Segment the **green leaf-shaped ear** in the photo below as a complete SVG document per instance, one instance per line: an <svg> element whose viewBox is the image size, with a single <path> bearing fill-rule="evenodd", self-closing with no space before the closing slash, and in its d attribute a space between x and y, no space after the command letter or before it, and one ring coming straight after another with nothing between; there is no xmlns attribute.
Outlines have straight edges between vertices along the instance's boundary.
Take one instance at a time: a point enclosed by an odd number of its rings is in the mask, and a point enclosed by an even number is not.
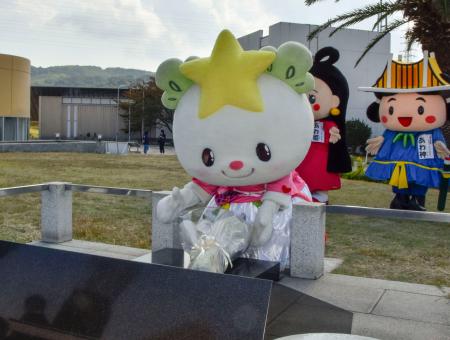
<svg viewBox="0 0 450 340"><path fill-rule="evenodd" d="M267 71L269 73L288 84L291 87L298 93L306 93L314 88L314 77L308 72L313 65L313 61L311 53L304 45L297 42L290 41L283 44L276 50L274 47L270 46L263 47L262 50L270 50L276 52L277 55L274 61Z"/></svg>
<svg viewBox="0 0 450 340"><path fill-rule="evenodd" d="M160 89L164 90L164 92L161 99L164 106L169 109L175 109L180 99L184 94L192 85L192 81L184 76L179 70L179 66L183 63L181 60L174 58L167 60L160 64L156 72L155 78L156 84Z"/></svg>
<svg viewBox="0 0 450 340"><path fill-rule="evenodd" d="M265 51L270 51L275 53L276 55L277 53L277 49L275 47L271 46L265 46L260 49L260 50ZM267 68L266 72L268 73L272 73L273 68L273 64L272 64Z"/></svg>

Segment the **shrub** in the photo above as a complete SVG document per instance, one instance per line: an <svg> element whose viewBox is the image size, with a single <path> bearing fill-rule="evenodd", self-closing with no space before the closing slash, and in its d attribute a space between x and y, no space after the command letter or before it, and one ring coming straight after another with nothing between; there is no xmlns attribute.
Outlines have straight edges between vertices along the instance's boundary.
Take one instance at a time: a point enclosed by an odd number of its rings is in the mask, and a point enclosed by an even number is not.
<svg viewBox="0 0 450 340"><path fill-rule="evenodd" d="M352 119L346 122L346 132L347 144L353 154L359 150L357 149L363 148L366 143L367 139L371 136L372 132L371 128L364 122L358 119Z"/></svg>

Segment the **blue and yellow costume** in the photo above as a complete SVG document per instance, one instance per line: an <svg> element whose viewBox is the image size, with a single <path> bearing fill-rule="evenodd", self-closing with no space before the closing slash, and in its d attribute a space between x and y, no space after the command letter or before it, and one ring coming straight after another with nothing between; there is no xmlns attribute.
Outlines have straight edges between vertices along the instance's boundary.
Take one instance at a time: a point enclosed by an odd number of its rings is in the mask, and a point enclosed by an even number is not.
<svg viewBox="0 0 450 340"><path fill-rule="evenodd" d="M401 132L386 130L383 135L384 141L378 153L373 162L371 162L366 171L366 175L370 178L376 180L389 180L389 184L393 186L394 193L422 196L426 194L427 189L431 187L439 187L441 178L441 171L443 167L443 160L438 157L434 148L434 142L439 141L446 142L440 129L432 129L434 130L415 132Z"/></svg>

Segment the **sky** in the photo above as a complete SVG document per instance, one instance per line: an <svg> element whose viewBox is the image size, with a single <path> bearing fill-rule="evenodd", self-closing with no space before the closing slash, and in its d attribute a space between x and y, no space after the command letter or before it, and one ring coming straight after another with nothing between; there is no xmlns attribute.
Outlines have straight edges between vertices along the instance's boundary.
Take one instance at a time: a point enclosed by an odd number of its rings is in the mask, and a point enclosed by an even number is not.
<svg viewBox="0 0 450 340"><path fill-rule="evenodd" d="M267 35L269 26L281 21L311 24L321 24L331 17L362 5L377 2L379 0L342 0L337 3L333 0L325 0L310 7L305 6L303 0L0 0L0 53L19 55L31 59L32 65L45 67L59 65L94 65L104 67L116 67L133 68L154 71L163 60L172 57L183 59L191 55L208 56L219 32L227 27L238 37L262 29ZM393 33L391 40L391 50L395 56L405 48L403 41L404 27ZM351 27L371 30L374 21L368 21Z"/></svg>

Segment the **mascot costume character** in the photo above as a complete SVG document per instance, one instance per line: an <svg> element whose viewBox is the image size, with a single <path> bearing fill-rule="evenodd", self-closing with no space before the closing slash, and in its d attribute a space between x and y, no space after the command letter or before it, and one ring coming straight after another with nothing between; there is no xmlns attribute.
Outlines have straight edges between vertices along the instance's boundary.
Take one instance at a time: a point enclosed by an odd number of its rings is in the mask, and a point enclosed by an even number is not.
<svg viewBox="0 0 450 340"><path fill-rule="evenodd" d="M346 140L345 119L346 111L349 94L349 88L346 78L334 65L339 58L339 51L331 47L324 47L316 53L313 66L310 72L314 77L315 87L309 94L309 99L315 119L314 132L311 147L302 163L296 169L300 176L304 179L312 193L314 201L328 203L328 191L340 189L341 183L339 174L352 171L351 160L347 150Z"/></svg>
<svg viewBox="0 0 450 340"><path fill-rule="evenodd" d="M292 203L298 201L311 201L311 195L306 184L295 171L296 166L303 160L309 148L313 133L313 115L306 95L314 86L314 79L308 71L312 65L312 55L304 45L293 42L284 43L277 49L269 46L257 51L244 51L235 38L228 30L223 30L218 37L210 57L204 58L190 57L185 63L178 59L168 59L157 68L156 85L163 90L162 102L167 108L175 109L173 127L174 142L177 156L182 166L194 178L181 189L176 188L157 205L157 218L164 223L175 222L183 212L200 204L208 204L202 215L209 215L211 223L180 223L184 249L190 253L190 268L218 272L223 272L231 260L239 256L280 262L283 268L287 263L289 255L290 219L292 215Z"/></svg>
<svg viewBox="0 0 450 340"><path fill-rule="evenodd" d="M433 53L429 54L424 50L424 59L415 63L402 63L390 60L383 73L374 86L360 90L375 93L377 100L367 108L367 117L374 122L381 122L386 129L383 135L368 140L367 152L376 156L365 171L368 177L376 180L389 181L395 195L390 205L390 209L396 209L425 211L425 198L428 187L436 188L440 186L444 162L444 158L449 156L450 152L446 146L444 137L440 129L450 117L450 84L445 80Z"/></svg>

